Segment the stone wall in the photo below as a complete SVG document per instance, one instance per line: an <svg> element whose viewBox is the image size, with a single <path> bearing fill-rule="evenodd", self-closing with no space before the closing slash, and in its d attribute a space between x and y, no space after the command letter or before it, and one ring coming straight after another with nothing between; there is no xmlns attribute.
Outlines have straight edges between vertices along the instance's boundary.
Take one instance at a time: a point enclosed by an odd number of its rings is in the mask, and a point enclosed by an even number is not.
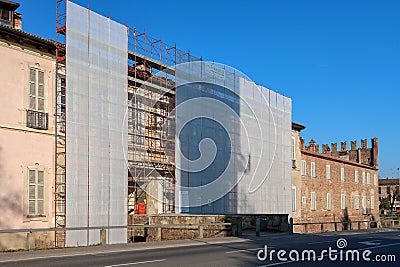
<svg viewBox="0 0 400 267"><path fill-rule="evenodd" d="M204 226L202 230L202 235L204 238L213 237L223 237L237 235L237 225L241 224L242 231L256 231L256 219L260 217L260 230L266 232L266 231L275 232L289 232L288 215L187 215L183 214L177 215L172 214L168 215L133 215L129 216L129 225L150 225L167 225L161 229L161 240L169 240L188 239L199 238L199 228L198 224L231 223L235 226L225 225L216 225ZM160 239L159 235L160 231L157 227L143 227L143 228L128 230L128 237L130 241L156 241ZM166 226L169 225L179 225L179 224L188 226Z"/></svg>

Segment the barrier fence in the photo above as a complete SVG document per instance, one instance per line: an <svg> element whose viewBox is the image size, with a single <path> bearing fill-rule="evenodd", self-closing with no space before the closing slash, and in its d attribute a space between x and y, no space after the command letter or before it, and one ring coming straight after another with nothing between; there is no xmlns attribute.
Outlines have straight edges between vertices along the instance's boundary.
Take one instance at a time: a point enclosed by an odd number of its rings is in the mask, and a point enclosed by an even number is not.
<svg viewBox="0 0 400 267"><path fill-rule="evenodd" d="M162 233L162 229L167 229L176 228L184 230L197 230L197 238L205 238L204 231L212 229L212 227L217 227L226 226L225 230L230 231L232 236L243 236L243 223L240 217L233 223L217 223L171 224L146 224L122 226L98 227L82 227L60 228L42 228L20 229L0 229L0 234L23 233L27 233L26 241L28 250L35 249L35 238L33 233L38 232L51 232L66 231L89 230L99 230L100 241L99 245L107 245L107 230L114 229L141 230L156 229L155 241L161 241L163 238ZM359 230L363 229L378 228L384 227L384 228L400 226L400 220L382 220L378 221L362 220L347 222L327 221L329 222L298 222L294 223L292 218L290 219L289 226L289 232L293 233L294 226L303 226L304 233L309 233L310 226L316 225L320 225L319 229L321 233L327 231L327 225L334 225L334 231ZM256 237L261 235L262 229L262 222L265 218L260 217L256 219L255 232Z"/></svg>

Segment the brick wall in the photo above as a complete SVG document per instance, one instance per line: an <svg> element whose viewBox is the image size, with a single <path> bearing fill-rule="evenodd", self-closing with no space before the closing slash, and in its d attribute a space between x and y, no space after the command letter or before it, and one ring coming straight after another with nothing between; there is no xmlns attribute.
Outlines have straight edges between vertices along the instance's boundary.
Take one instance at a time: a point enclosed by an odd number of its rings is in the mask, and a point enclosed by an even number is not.
<svg viewBox="0 0 400 267"><path fill-rule="evenodd" d="M304 140L299 137L299 132L293 131L292 135L298 140L298 145L296 161L300 161L292 171L292 179L296 194L296 209L292 214L294 222L322 222L367 220L379 218L378 175L377 138L372 139L372 148L367 148L363 139L361 148L356 148L356 142L351 142L351 149L347 151L347 142L342 142L339 150L336 144L332 144L332 149L327 145L323 145L321 151L315 141L311 140L309 146L304 146ZM309 232L320 231L320 225L312 225L308 230ZM324 227L324 231L334 231L334 224ZM295 226L294 232L303 232L302 226ZM342 193L345 197L345 210L341 206ZM327 194L330 194L331 204L330 211L328 208ZM315 167L315 174L312 178L311 171L311 167L312 163ZM330 179L327 178L327 165L330 165ZM312 204L312 193L315 194L315 210ZM365 197L366 207L366 212L364 212L363 205L363 197ZM302 167L305 163L305 175L302 175ZM358 171L358 182L355 181L356 171ZM341 179L342 173L342 167L344 172L344 180ZM356 207L357 197L358 195L358 208ZM363 182L363 172L366 177ZM370 176L368 184L367 177Z"/></svg>

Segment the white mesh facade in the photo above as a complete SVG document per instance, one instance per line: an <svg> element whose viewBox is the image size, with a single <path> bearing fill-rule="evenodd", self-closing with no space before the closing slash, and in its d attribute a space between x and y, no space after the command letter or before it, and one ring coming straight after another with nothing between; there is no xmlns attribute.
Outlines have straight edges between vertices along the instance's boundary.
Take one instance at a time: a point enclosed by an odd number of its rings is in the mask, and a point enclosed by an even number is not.
<svg viewBox="0 0 400 267"><path fill-rule="evenodd" d="M127 147L127 124L124 118L127 106L127 28L123 25L117 23L68 1L67 6L66 71L66 141L66 227L119 226L127 226L127 167L125 162ZM67 231L66 246L89 245L100 243L99 230ZM114 229L107 232L107 243L127 243L127 229Z"/></svg>
<svg viewBox="0 0 400 267"><path fill-rule="evenodd" d="M214 214L290 214L291 210L291 99L263 87L258 86L243 74L229 67L209 62L191 62L176 66L176 146L175 152L176 166L176 210L181 213Z"/></svg>

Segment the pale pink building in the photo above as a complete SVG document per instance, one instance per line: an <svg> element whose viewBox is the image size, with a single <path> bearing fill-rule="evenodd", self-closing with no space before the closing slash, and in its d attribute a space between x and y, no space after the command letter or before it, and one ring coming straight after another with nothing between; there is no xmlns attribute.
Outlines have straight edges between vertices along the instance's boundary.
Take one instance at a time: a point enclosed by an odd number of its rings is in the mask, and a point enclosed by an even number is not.
<svg viewBox="0 0 400 267"><path fill-rule="evenodd" d="M54 53L55 47L53 42L25 32L21 28L21 15L15 12L19 4L9 1L0 0L0 80L2 84L0 88L0 206L1 213L0 220L0 229L37 228L46 228L54 226L53 204L52 188L54 184L54 148L55 144L54 133L54 112L55 58ZM26 248L26 233L8 234L2 233L0 237L0 250ZM34 239L37 247L54 240L53 233L37 233Z"/></svg>

